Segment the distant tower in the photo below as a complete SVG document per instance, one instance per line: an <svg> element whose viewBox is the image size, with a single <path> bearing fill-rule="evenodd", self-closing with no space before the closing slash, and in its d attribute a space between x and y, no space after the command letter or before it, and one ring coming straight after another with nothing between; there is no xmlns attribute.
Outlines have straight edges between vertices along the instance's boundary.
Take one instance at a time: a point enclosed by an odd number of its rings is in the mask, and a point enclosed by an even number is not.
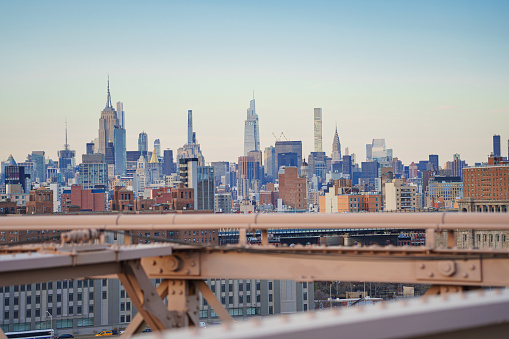
<svg viewBox="0 0 509 339"><path fill-rule="evenodd" d="M322 152L322 108L314 108L314 152Z"/></svg>
<svg viewBox="0 0 509 339"><path fill-rule="evenodd" d="M160 139L155 139L154 142L154 149L156 157L159 158L161 157L161 150Z"/></svg>
<svg viewBox="0 0 509 339"><path fill-rule="evenodd" d="M65 142L64 149L59 151L58 152L58 157L59 159L58 164L60 171L63 175L65 179L66 183L70 178L74 176L75 160L75 156L76 152L74 150L70 150L68 142L67 133L67 123L66 121Z"/></svg>
<svg viewBox="0 0 509 339"><path fill-rule="evenodd" d="M341 146L339 136L337 130L337 125L336 128L333 140L332 149L332 153L331 157L332 159L332 163L335 163L341 161Z"/></svg>
<svg viewBox="0 0 509 339"><path fill-rule="evenodd" d="M247 156L249 151L260 151L259 127L259 123L258 116L255 110L255 100L253 94L253 100L250 101L250 106L247 110L247 118L245 121L244 146L244 156Z"/></svg>
<svg viewBox="0 0 509 339"><path fill-rule="evenodd" d="M195 142L193 142L195 138L193 134L192 114L192 110L188 110L188 144L192 144Z"/></svg>
<svg viewBox="0 0 509 339"><path fill-rule="evenodd" d="M500 137L500 135L494 135L493 138L493 155L496 157L500 157L501 155Z"/></svg>
<svg viewBox="0 0 509 339"><path fill-rule="evenodd" d="M123 109L123 103L121 102L117 102L117 115L119 122L119 126L124 129L125 129L125 113Z"/></svg>
<svg viewBox="0 0 509 339"><path fill-rule="evenodd" d="M143 130L143 132L139 134L138 143L138 151L145 155L147 154L148 150L148 135Z"/></svg>
<svg viewBox="0 0 509 339"><path fill-rule="evenodd" d="M119 125L116 111L115 111L112 106L109 85L109 76L108 78L107 97L106 106L101 113L101 117L99 121L99 138L98 153L105 154L107 143L110 140L114 140L114 130L115 126Z"/></svg>

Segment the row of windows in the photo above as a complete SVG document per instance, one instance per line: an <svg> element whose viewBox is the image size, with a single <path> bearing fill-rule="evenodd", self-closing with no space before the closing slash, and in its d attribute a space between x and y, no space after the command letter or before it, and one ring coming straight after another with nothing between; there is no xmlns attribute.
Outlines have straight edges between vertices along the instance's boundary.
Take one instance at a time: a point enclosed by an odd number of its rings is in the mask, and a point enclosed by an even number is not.
<svg viewBox="0 0 509 339"><path fill-rule="evenodd" d="M4 312L4 320L12 320L19 319L19 310L14 310L12 313L8 310ZM31 318L32 316L37 317L41 317L41 308L35 308L32 313L32 309L26 309L26 318ZM81 305L77 305L76 308L76 314L83 314L83 309ZM55 316L62 316L62 308L57 306ZM68 315L73 315L75 310L73 306L68 306ZM94 310L93 305L89 305L88 312L93 314ZM53 316L53 308L48 307L47 312ZM50 316L47 313L46 316Z"/></svg>
<svg viewBox="0 0 509 339"><path fill-rule="evenodd" d="M74 280L56 281L56 289L61 289L74 288ZM35 291L44 290L49 290L53 289L53 282L45 282L41 283L35 283ZM32 291L32 284L25 285L13 285L13 291L16 292ZM88 287L93 287L93 280L89 279L83 280L77 280L77 288ZM0 293L10 293L10 285L5 287L0 287ZM103 279L103 286L107 286L107 279Z"/></svg>

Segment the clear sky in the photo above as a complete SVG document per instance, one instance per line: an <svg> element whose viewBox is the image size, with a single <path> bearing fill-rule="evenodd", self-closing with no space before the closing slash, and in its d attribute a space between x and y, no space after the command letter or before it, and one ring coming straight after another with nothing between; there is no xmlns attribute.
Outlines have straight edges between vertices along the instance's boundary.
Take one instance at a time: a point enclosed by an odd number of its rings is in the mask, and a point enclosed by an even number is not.
<svg viewBox="0 0 509 339"><path fill-rule="evenodd" d="M385 138L387 146L406 164L426 159L430 153L439 154L441 165L456 153L469 163L485 161L492 148L492 134L501 134L502 154L506 156L509 133L509 1L372 1L230 1L81 1L0 1L0 159L5 160L11 152L17 161L23 161L32 150L44 150L49 157L57 160L57 150L63 148L67 118L70 148L77 150L79 163L86 144L98 136L98 120L106 102L106 81L109 74L113 102L124 101L128 150L136 150L138 133L147 131L150 146L157 137L161 140L161 147L175 150L186 142L187 109L193 109L194 127L206 161L235 161L243 152L243 132L247 109L254 89L262 149L275 143L274 135L283 132L290 140L302 140L305 156L313 149L313 107L323 107L323 150L331 154L334 129L337 122L342 149L347 146L360 162L365 159L365 144L376 138Z"/></svg>

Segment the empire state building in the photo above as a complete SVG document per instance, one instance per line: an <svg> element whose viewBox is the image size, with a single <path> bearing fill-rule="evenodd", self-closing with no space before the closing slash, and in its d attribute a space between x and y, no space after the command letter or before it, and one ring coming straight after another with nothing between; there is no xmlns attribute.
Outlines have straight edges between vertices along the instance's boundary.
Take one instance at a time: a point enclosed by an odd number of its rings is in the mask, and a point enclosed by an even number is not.
<svg viewBox="0 0 509 339"><path fill-rule="evenodd" d="M119 124L117 113L113 107L111 101L110 91L109 86L109 77L108 80L108 85L106 106L101 113L101 117L99 121L99 142L98 153L106 154L106 146L110 140L112 143L114 140L114 132L115 126L118 126Z"/></svg>

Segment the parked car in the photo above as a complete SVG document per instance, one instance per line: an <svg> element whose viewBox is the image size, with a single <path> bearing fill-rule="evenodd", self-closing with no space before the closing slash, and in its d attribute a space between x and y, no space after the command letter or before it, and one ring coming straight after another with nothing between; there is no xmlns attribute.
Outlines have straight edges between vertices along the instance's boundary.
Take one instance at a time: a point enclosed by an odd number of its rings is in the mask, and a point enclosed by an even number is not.
<svg viewBox="0 0 509 339"><path fill-rule="evenodd" d="M59 336L58 335L58 339L74 338L75 337L71 334L63 334Z"/></svg>

